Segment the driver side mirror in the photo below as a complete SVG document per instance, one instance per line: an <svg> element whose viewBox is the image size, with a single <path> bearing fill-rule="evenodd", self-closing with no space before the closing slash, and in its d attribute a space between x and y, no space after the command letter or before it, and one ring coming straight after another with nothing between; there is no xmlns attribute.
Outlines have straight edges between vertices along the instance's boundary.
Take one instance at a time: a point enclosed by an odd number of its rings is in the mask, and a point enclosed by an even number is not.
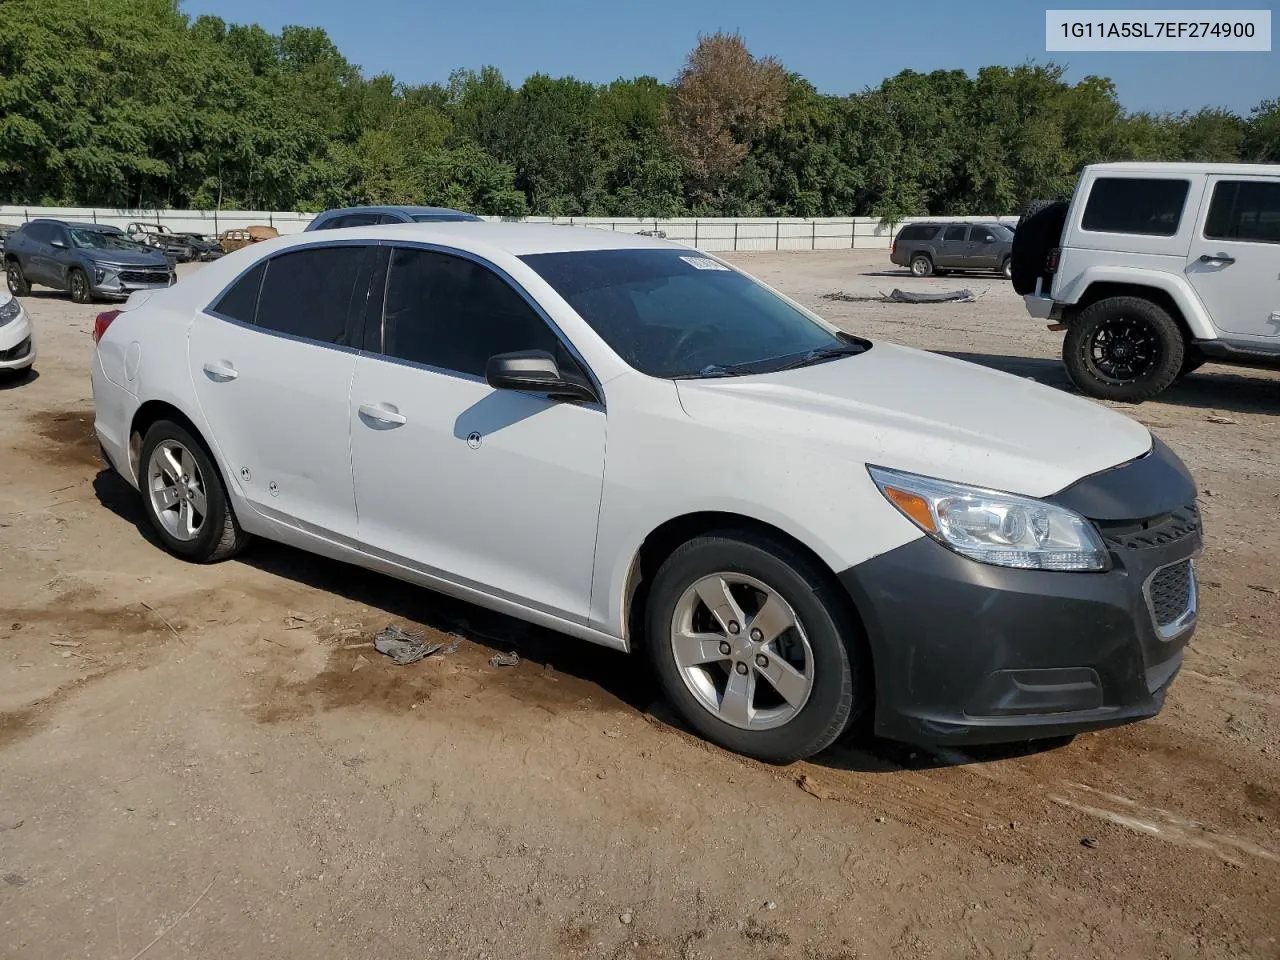
<svg viewBox="0 0 1280 960"><path fill-rule="evenodd" d="M988 235L984 237L984 243L992 243L996 242L996 238L992 235Z"/></svg>
<svg viewBox="0 0 1280 960"><path fill-rule="evenodd" d="M497 389L507 389L545 394L552 399L594 401L598 399L594 391L588 384L566 377L551 354L543 349L505 353L490 357L486 365L486 379L489 385Z"/></svg>

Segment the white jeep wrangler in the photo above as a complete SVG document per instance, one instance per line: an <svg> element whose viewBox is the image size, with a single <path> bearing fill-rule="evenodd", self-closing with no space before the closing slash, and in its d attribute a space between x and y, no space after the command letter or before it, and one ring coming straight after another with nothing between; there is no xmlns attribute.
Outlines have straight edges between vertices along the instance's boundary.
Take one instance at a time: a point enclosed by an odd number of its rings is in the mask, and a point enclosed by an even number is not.
<svg viewBox="0 0 1280 960"><path fill-rule="evenodd" d="M1157 163L1106 163L1084 168L1071 202L1034 202L1019 221L1012 252L1012 282L1033 317L1054 321L1049 329L1066 330L1062 355L1069 376L1082 393L1102 399L1135 402L1151 398L1207 360L1251 366L1280 366L1280 165Z"/></svg>

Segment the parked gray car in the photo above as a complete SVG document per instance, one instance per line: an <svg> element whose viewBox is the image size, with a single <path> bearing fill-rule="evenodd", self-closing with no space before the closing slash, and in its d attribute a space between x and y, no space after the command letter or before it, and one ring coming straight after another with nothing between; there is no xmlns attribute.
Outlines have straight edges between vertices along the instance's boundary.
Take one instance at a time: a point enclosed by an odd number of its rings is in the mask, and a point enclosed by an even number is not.
<svg viewBox="0 0 1280 960"><path fill-rule="evenodd" d="M894 239L891 251L891 261L900 266L907 267L914 276L921 277L961 270L997 271L1009 278L1014 231L1010 227L997 223L916 222L904 226Z"/></svg>
<svg viewBox="0 0 1280 960"><path fill-rule="evenodd" d="M174 265L161 251L145 247L127 238L118 228L95 224L73 223L48 219L37 219L23 225L5 240L4 256L8 289L15 296L26 296L33 283L69 292L73 301L86 304L96 297L124 299L135 290L169 287L175 280Z"/></svg>
<svg viewBox="0 0 1280 960"><path fill-rule="evenodd" d="M366 206L330 210L316 216L306 227L304 231L397 223L456 221L481 221L481 217L455 209L424 206Z"/></svg>

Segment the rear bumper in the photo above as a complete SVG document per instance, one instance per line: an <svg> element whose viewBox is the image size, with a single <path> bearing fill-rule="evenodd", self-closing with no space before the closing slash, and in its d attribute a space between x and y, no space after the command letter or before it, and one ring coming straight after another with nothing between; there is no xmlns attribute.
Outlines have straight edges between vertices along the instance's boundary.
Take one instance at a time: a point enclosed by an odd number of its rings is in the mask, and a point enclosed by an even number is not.
<svg viewBox="0 0 1280 960"><path fill-rule="evenodd" d="M1148 718L1159 712L1195 626L1197 597L1190 589L1177 619L1157 613L1149 598L1154 575L1168 567L1194 576L1193 558L1201 548L1199 519L1180 463L1160 444L1146 459L1086 480L1055 498L1078 504L1105 493L1112 508L1124 486L1115 475L1136 473L1156 488L1137 491L1127 509L1130 516L1154 518L1137 532L1105 516L1098 522L1111 553L1112 569L1097 573L1069 573L1006 568L976 563L925 536L849 569L839 575L862 617L871 648L876 686L875 731L882 737L927 745L992 743L1056 737ZM1172 457L1167 473L1160 461Z"/></svg>
<svg viewBox="0 0 1280 960"><path fill-rule="evenodd" d="M1046 320L1055 319L1060 315L1059 304L1053 298L1041 296L1034 294L1023 295L1024 304L1028 312L1033 318Z"/></svg>

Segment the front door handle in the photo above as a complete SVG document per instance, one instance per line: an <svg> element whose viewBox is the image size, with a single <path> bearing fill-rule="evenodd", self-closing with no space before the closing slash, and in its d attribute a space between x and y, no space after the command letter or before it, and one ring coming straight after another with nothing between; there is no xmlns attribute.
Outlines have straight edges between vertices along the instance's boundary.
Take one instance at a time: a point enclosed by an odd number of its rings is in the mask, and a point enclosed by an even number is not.
<svg viewBox="0 0 1280 960"><path fill-rule="evenodd" d="M238 372L232 363L226 360L205 362L203 366L204 372L212 379L217 382L227 382L238 378Z"/></svg>
<svg viewBox="0 0 1280 960"><path fill-rule="evenodd" d="M1200 262L1210 265L1229 265L1235 263L1235 258L1227 254L1220 253L1215 255L1204 254L1199 257Z"/></svg>
<svg viewBox="0 0 1280 960"><path fill-rule="evenodd" d="M358 411L361 416L378 424L388 426L398 426L407 423L407 418L398 412L395 407L385 403L373 404L365 403L358 406Z"/></svg>

